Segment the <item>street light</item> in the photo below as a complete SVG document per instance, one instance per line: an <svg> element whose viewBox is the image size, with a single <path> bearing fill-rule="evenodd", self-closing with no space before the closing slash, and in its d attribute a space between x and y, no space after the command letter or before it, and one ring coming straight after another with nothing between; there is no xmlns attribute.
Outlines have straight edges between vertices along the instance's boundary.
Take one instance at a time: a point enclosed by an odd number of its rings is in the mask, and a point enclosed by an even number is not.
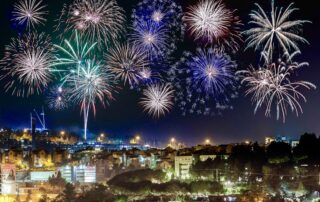
<svg viewBox="0 0 320 202"><path fill-rule="evenodd" d="M171 140L171 143L173 143L175 142L175 138L171 138L170 142Z"/></svg>
<svg viewBox="0 0 320 202"><path fill-rule="evenodd" d="M206 139L205 142L206 145L210 145L210 139Z"/></svg>

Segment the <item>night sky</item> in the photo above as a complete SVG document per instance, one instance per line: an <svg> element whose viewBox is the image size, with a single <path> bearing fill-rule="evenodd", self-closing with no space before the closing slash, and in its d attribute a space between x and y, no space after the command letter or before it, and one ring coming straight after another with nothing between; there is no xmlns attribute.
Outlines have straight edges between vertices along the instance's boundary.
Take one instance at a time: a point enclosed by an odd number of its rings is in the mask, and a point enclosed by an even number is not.
<svg viewBox="0 0 320 202"><path fill-rule="evenodd" d="M91 132L103 132L117 136L126 136L141 133L144 138L148 140L156 139L163 142L173 136L189 145L203 142L204 138L209 138L215 143L226 143L242 141L247 139L261 141L266 136L272 136L283 135L293 137L297 137L305 132L312 132L320 134L320 111L319 107L320 95L319 89L306 92L308 103L302 103L305 112L297 118L294 113L289 113L286 122L277 121L274 116L266 119L263 108L256 115L252 114L254 109L249 97L245 97L242 89L239 98L233 101L234 110L224 111L222 116L210 117L191 115L183 117L177 109L159 120L153 119L144 113L138 104L140 94L132 90L124 89L115 95L116 101L111 102L106 108L98 108L96 117L91 116L88 127ZM310 63L309 67L301 69L296 77L301 80L308 80L320 87L320 13L316 1L296 0L294 7L301 8L291 17L312 21L312 24L305 24L303 35L311 44L301 46L302 55L298 57L299 62L306 61ZM35 108L40 111L45 104L43 96L32 96L28 98L19 98L12 96L1 88L0 93L0 127L29 127L29 113ZM45 107L47 114L48 129L67 129L79 131L83 124L79 107L75 107L63 112L51 111ZM3 55L4 46L9 43L11 37L16 37L19 31L10 22L13 0L0 0L0 55ZM258 2L266 9L271 7L270 0L224 0L229 8L236 9L246 29L249 19L248 15L252 9L256 8L254 3ZM49 7L48 24L41 26L37 29L51 34L53 24L58 15L63 3L69 0L43 0ZM239 69L246 69L250 64L257 65L258 55L249 50L245 52L241 51L235 58ZM195 43L186 36L184 42L179 45L179 50L173 55L176 59L180 58L182 50L194 51ZM132 9L138 1L134 0L118 0L119 4L126 10L128 26ZM187 6L197 1L191 0L178 0L185 12ZM291 1L283 0L276 0L276 5L287 7ZM3 82L0 83L3 87Z"/></svg>

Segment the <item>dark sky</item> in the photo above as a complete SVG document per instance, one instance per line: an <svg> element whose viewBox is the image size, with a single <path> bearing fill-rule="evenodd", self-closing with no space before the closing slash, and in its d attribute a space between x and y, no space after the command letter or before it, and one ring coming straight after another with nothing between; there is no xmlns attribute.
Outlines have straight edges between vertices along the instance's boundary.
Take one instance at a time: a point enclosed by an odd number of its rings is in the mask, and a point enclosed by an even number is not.
<svg viewBox="0 0 320 202"><path fill-rule="evenodd" d="M296 137L305 132L314 132L320 135L320 111L319 107L320 94L317 90L304 93L308 99L308 103L303 103L304 113L297 118L294 114L289 113L286 122L278 121L274 118L265 118L263 110L259 110L257 114L253 115L253 107L250 101L250 97L245 97L242 90L239 97L233 102L234 110L223 112L223 116L211 117L192 116L182 117L179 112L175 111L163 118L155 120L145 115L137 104L140 94L129 90L122 90L116 96L116 100L108 107L98 109L96 117L91 116L89 123L89 129L93 132L104 132L117 136L131 135L138 132L146 139L156 139L163 142L174 136L188 144L198 144L208 137L215 143L225 143L242 141L248 139L261 141L266 136L275 135L283 135ZM311 44L301 46L302 54L298 59L302 61L308 61L310 66L299 71L298 79L311 81L320 87L319 75L320 71L320 13L315 1L296 0L294 6L300 8L292 17L309 20L314 23L304 25L304 36ZM43 96L34 96L27 98L18 98L5 93L2 87L0 93L0 126L21 127L28 127L29 121L29 113L35 108L39 110L45 104ZM64 112L56 112L46 109L49 128L63 128L76 130L82 127L82 120L78 106ZM14 0L0 0L0 53L2 57L5 44L9 43L9 38L17 36L17 31L10 23L10 14ZM254 0L225 0L229 8L235 9L245 25L248 21L248 15L251 9L255 9ZM42 28L45 32L50 32L53 21L62 7L62 3L67 0L43 0L49 7L50 14L48 24ZM245 69L251 64L257 65L258 56L250 51L240 52L237 61L240 69ZM125 9L129 19L131 10L138 1L134 0L118 0L119 4ZM186 39L179 49L192 50L195 45L191 39ZM179 0L178 3L182 4L184 11L187 6L197 1L191 0ZM265 8L270 8L270 0L259 0L258 2ZM291 2L287 0L276 0L277 5L286 6ZM174 55L179 59L179 52ZM0 82L1 87L4 84Z"/></svg>

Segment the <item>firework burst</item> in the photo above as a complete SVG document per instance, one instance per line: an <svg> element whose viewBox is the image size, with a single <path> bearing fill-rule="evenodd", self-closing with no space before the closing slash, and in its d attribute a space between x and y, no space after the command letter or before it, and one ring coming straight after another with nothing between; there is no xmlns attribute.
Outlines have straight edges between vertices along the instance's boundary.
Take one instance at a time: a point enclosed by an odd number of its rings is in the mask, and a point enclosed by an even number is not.
<svg viewBox="0 0 320 202"><path fill-rule="evenodd" d="M36 25L41 24L45 24L43 23L47 21L44 17L48 12L44 10L46 6L42 4L42 0L21 0L14 5L13 16L13 21L17 22L20 26L26 24L27 28L30 29L30 27L34 27Z"/></svg>
<svg viewBox="0 0 320 202"><path fill-rule="evenodd" d="M137 47L133 45L128 44L122 45L118 45L111 49L105 57L106 63L110 70L115 76L116 79L122 80L125 84L127 83L131 86L139 83L139 80L143 79L147 77L152 77L145 70L149 64L148 59L148 55L144 51Z"/></svg>
<svg viewBox="0 0 320 202"><path fill-rule="evenodd" d="M280 60L276 63L266 64L265 67L260 68L257 70L252 67L250 69L238 72L238 74L242 75L242 82L249 88L246 92L247 95L252 94L252 102L255 103L255 113L260 108L266 106L265 115L270 118L273 107L276 109L276 116L278 121L282 117L284 123L287 115L288 109L295 113L297 116L303 112L302 108L299 101L302 100L306 102L306 98L303 94L299 89L304 88L309 90L317 87L313 84L306 81L292 81L292 74L297 70L309 64L305 62L303 63L292 62L294 56L300 52L296 52L291 55L285 55L284 60ZM265 59L268 60L267 55L265 55Z"/></svg>
<svg viewBox="0 0 320 202"><path fill-rule="evenodd" d="M84 138L86 141L87 137L87 127L90 110L92 109L94 114L96 114L96 103L99 102L104 106L107 101L108 104L108 100L113 99L112 95L113 89L113 76L106 71L100 64L93 61L87 60L84 65L81 65L78 73L70 76L66 78L65 83L70 90L69 95L69 100L75 102L76 104L80 104L82 113L84 114L84 132L85 130Z"/></svg>
<svg viewBox="0 0 320 202"><path fill-rule="evenodd" d="M62 15L66 15L66 18L62 17L59 19L65 19L65 31L69 31L76 30L82 35L83 39L92 43L99 41L98 46L100 47L103 45L110 43L119 38L119 37L124 29L123 27L125 20L123 9L119 7L115 0L75 0L73 4L69 7L67 11L62 13Z"/></svg>
<svg viewBox="0 0 320 202"><path fill-rule="evenodd" d="M13 95L22 96L22 97L40 93L43 89L47 87L52 78L51 68L51 64L53 60L51 51L52 49L52 45L49 37L43 34L29 34L20 38L12 39L12 42L6 48L5 55L1 62L2 65L1 70L5 73L1 76L1 80L9 81L5 85L6 91L11 91Z"/></svg>
<svg viewBox="0 0 320 202"><path fill-rule="evenodd" d="M150 86L142 92L144 97L143 97L140 102L144 109L144 111L147 111L147 113L156 118L158 118L162 115L164 115L169 112L172 107L173 107L173 103L174 91L171 85L167 84L156 84Z"/></svg>
<svg viewBox="0 0 320 202"><path fill-rule="evenodd" d="M280 47L287 55L292 50L299 51L298 43L308 43L307 40L299 35L299 31L303 24L310 21L298 20L289 20L292 13L298 9L292 7L293 3L289 5L286 9L280 8L274 6L274 0L272 0L271 11L270 16L268 16L267 12L262 9L259 4L256 4L259 10L251 12L250 16L252 21L248 22L254 26L243 33L248 36L246 40L247 44L247 48L255 47L255 49L265 53L267 53L269 61L274 55L273 53L276 47Z"/></svg>
<svg viewBox="0 0 320 202"><path fill-rule="evenodd" d="M218 45L222 47L227 47L233 50L238 50L239 46L239 41L241 41L240 32L239 28L241 24L239 17L234 17L234 11L229 10L221 0L214 1L210 0L201 0L197 5L190 6L183 19L187 26L187 30L190 31L191 35L197 40L203 41L204 43L212 45L213 44Z"/></svg>
<svg viewBox="0 0 320 202"><path fill-rule="evenodd" d="M236 85L237 79L235 76L236 64L227 54L220 50L211 48L206 50L198 49L197 54L185 53L183 58L169 70L169 80L174 86L176 90L175 100L183 115L190 114L209 115L220 114L222 110L231 109L230 103L231 99L237 97L237 89Z"/></svg>

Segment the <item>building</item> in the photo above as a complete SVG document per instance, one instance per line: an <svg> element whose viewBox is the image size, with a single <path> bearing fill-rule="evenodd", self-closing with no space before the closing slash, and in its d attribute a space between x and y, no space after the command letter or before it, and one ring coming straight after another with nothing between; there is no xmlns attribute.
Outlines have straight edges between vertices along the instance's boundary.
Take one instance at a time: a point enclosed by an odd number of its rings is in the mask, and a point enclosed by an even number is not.
<svg viewBox="0 0 320 202"><path fill-rule="evenodd" d="M70 182L89 183L96 183L96 166L79 165L77 166L65 166L60 168L59 171L60 171L63 178L67 180L66 181Z"/></svg>
<svg viewBox="0 0 320 202"><path fill-rule="evenodd" d="M184 179L188 179L190 177L189 172L189 170L193 163L193 156L191 155L185 155L181 156L175 156L175 176L178 178Z"/></svg>
<svg viewBox="0 0 320 202"><path fill-rule="evenodd" d="M44 182L48 181L50 177L54 176L56 173L56 171L31 171L30 174L30 181L35 182Z"/></svg>
<svg viewBox="0 0 320 202"><path fill-rule="evenodd" d="M17 190L16 181L16 169L15 164L0 164L0 194L3 195L12 195L16 194L16 188Z"/></svg>
<svg viewBox="0 0 320 202"><path fill-rule="evenodd" d="M214 154L207 154L205 155L200 155L199 158L200 161L203 162L209 159L215 160L214 159L218 156Z"/></svg>
<svg viewBox="0 0 320 202"><path fill-rule="evenodd" d="M265 144L266 146L275 141L277 140L273 137L268 136L270 137L265 137Z"/></svg>

